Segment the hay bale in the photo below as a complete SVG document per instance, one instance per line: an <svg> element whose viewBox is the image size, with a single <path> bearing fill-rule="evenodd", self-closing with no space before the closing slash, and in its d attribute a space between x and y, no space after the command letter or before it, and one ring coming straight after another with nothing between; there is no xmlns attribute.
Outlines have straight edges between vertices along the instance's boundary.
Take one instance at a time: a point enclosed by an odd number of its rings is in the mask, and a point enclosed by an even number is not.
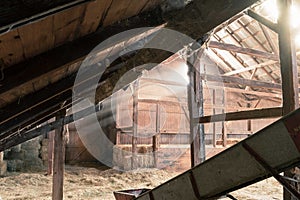
<svg viewBox="0 0 300 200"><path fill-rule="evenodd" d="M8 160L23 160L25 157L25 150L22 150L22 148L19 152L13 151L8 151L5 158Z"/></svg>
<svg viewBox="0 0 300 200"><path fill-rule="evenodd" d="M0 161L0 176L6 175L5 174L7 171L7 162L6 161L2 161L1 163Z"/></svg>
<svg viewBox="0 0 300 200"><path fill-rule="evenodd" d="M7 170L11 172L22 171L24 162L21 160L7 160Z"/></svg>

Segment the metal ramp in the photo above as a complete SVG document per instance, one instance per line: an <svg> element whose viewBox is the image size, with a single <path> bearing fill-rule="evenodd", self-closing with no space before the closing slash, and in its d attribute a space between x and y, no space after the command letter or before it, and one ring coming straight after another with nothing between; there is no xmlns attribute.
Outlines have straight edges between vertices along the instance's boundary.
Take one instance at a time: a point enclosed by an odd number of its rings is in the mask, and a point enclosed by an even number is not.
<svg viewBox="0 0 300 200"><path fill-rule="evenodd" d="M300 108L277 121L248 138L197 166L172 179L137 198L139 200L186 200L209 199L217 198L237 189L244 187L269 177L273 176L279 181L300 200L299 195L287 182L279 173L300 164Z"/></svg>

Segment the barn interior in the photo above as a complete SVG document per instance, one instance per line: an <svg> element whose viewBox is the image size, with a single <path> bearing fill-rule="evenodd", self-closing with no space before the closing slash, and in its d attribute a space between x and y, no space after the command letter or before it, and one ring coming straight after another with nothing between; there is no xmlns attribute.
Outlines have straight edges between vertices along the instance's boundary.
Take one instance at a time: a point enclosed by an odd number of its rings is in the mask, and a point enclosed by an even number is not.
<svg viewBox="0 0 300 200"><path fill-rule="evenodd" d="M134 199L215 199L220 198L237 199L230 194L236 194L238 199L299 199L299 170L296 166L300 164L300 142L296 138L300 128L300 119L297 115L299 104L300 26L300 0L142 0L138 1L120 0L1 0L0 10L0 199ZM257 196L242 190L239 194L232 192L255 183L261 190ZM143 188L152 189L139 197L125 192L116 193L114 198L113 192L132 189L136 192ZM288 124L286 128L273 128L283 121ZM248 154L235 155L235 151L243 152L246 148ZM265 182L257 182L273 176ZM289 123L294 128L291 134ZM106 181L113 185L109 188ZM262 187L269 184L271 188ZM46 191L39 191L39 187ZM287 133L285 137L280 134Z"/></svg>

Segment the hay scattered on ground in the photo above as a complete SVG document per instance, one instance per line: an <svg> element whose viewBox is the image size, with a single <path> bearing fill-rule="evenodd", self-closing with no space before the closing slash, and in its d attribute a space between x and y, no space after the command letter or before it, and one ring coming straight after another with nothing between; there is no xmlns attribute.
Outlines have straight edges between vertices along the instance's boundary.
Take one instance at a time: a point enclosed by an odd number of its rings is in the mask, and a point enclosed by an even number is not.
<svg viewBox="0 0 300 200"><path fill-rule="evenodd" d="M179 174L179 172L173 172L161 170L149 169L144 169L126 172L122 172L112 169L108 169L103 167L97 168L86 168L82 167L66 166L64 190L64 199L74 199L79 200L81 199L114 200L113 191L137 188L152 188L159 185L164 182ZM46 176L42 171L38 173L10 173L6 176L0 179L0 196L3 200L10 199L51 199L51 191L52 179L50 176ZM282 187L273 179L269 179L256 184L232 193L232 195L241 200L267 200L282 199Z"/></svg>

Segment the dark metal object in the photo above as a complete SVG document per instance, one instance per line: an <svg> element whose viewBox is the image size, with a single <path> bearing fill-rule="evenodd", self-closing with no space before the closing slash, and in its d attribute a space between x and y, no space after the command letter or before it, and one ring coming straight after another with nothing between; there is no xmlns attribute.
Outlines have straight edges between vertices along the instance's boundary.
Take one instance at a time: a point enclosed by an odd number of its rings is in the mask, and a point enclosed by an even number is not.
<svg viewBox="0 0 300 200"><path fill-rule="evenodd" d="M142 188L144 189L138 189L126 190L113 192L114 195L116 200L132 200L144 193L150 190L151 189Z"/></svg>
<svg viewBox="0 0 300 200"><path fill-rule="evenodd" d="M257 160L259 164L263 167L269 172L270 172L275 179L288 191L294 196L298 199L300 199L300 193L292 186L280 175L279 174L276 170L269 165L258 153L247 144L245 143L242 144L242 145L248 152L251 155Z"/></svg>

